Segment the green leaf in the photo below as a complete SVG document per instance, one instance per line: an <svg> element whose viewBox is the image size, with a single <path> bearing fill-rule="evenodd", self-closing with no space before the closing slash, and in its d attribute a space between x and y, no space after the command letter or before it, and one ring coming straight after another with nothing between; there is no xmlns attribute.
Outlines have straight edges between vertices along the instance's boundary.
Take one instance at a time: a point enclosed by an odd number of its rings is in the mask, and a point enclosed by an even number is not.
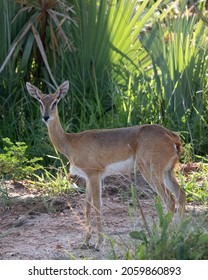
<svg viewBox="0 0 208 280"><path fill-rule="evenodd" d="M137 239L145 242L146 243L148 242L147 237L144 231L142 230L140 231L132 231L129 233L130 235L133 239Z"/></svg>
<svg viewBox="0 0 208 280"><path fill-rule="evenodd" d="M160 225L160 227L162 227L164 220L164 215L163 206L159 197L157 195L155 198L155 205L159 219Z"/></svg>
<svg viewBox="0 0 208 280"><path fill-rule="evenodd" d="M198 240L199 244L201 244L207 243L208 246L208 233L205 233L199 236L199 242Z"/></svg>

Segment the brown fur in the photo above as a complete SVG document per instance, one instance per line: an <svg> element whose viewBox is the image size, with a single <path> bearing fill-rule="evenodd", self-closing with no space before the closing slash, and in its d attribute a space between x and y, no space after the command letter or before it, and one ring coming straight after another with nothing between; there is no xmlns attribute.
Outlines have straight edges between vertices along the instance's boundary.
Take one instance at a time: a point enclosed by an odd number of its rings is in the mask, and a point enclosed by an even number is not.
<svg viewBox="0 0 208 280"><path fill-rule="evenodd" d="M56 104L68 92L68 82L64 82L57 90L55 94L44 95L35 87L27 83L28 92L41 103L41 113L47 125L50 139L58 151L66 156L70 162L70 170L76 174L85 178L86 182L86 221L87 229L86 242L88 242L91 236L91 205L95 209L97 224L98 240L96 246L98 248L103 238L102 232L101 211L101 178L108 176L108 171L112 169L114 173L128 172L130 170L138 169L149 184L160 196L170 211L174 211L175 207L175 202L177 202L181 214L184 212L186 199L186 195L177 182L174 175L174 167L179 158L181 147L181 142L178 135L165 128L158 125L144 125L125 128L96 130L90 130L77 133L65 133L61 125Z"/></svg>

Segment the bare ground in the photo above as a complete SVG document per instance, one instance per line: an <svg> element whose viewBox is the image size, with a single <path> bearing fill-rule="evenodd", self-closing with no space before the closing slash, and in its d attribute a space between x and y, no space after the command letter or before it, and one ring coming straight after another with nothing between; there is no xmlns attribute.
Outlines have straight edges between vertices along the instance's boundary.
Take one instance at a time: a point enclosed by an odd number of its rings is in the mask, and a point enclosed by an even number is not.
<svg viewBox="0 0 208 280"><path fill-rule="evenodd" d="M25 187L24 184L11 184L11 182L7 182L7 189L12 200L11 204L7 203L0 205L0 259L81 259L85 258L90 259L106 259L113 258L113 252L118 258L122 258L124 252L126 252L128 247L134 245L128 233L132 230L144 228L144 223L139 210L135 211L134 210L130 193L129 178L109 177L105 182L105 188L103 192L103 204L102 209L104 225L105 239L98 252L93 248L96 241L96 233L94 229L90 247L85 247L81 246L85 232L84 201L84 194L77 193L56 197L45 197L36 190ZM136 182L141 190L139 197L147 222L150 223L156 218L153 195L140 175ZM204 209L189 205L187 209L195 215ZM92 215L93 219L92 223L95 230L95 224L94 215ZM113 243L114 247L115 253L111 248Z"/></svg>

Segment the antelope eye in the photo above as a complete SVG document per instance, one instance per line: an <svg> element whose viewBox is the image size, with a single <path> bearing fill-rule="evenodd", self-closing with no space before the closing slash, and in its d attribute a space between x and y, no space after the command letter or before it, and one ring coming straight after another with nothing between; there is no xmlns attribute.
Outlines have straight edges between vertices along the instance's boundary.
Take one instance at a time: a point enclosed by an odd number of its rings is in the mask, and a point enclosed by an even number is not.
<svg viewBox="0 0 208 280"><path fill-rule="evenodd" d="M57 104L57 101L54 101L51 107L52 111L54 109Z"/></svg>

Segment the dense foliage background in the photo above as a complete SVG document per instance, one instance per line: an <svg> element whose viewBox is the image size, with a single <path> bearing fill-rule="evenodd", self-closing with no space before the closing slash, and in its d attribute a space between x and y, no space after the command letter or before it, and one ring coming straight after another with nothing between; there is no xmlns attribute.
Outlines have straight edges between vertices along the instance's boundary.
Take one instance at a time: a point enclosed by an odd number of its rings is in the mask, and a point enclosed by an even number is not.
<svg viewBox="0 0 208 280"><path fill-rule="evenodd" d="M4 151L2 138L9 137L13 142L20 141L26 142L29 147L28 152L29 156L43 156L45 161L49 160L46 154L54 154L53 149L47 138L47 130L41 119L38 106L26 91L25 82L29 81L39 87L45 92L55 91L57 85L66 80L70 80L70 91L68 95L59 105L61 119L65 130L75 132L90 128L117 127L128 126L147 123L158 123L180 133L184 143L190 143L194 153L204 155L208 153L208 23L206 1L202 1L194 7L193 1L153 1L101 0L97 1L79 0L1 0L0 5L0 36L1 40L0 61L0 151Z"/></svg>
<svg viewBox="0 0 208 280"><path fill-rule="evenodd" d="M155 200L158 222L153 217L152 223L147 220L138 198L151 196L140 188L135 188L136 184L129 180L129 189L117 193L121 198L122 203L126 196L129 207L128 214L134 229L129 235L136 240L128 248L126 240L123 247L119 241L119 254L113 249L117 242L109 236L112 248L109 256L115 259L207 259L208 255L207 211L208 199L208 43L208 1L179 0L175 1L163 0L0 0L0 194L0 207L6 215L12 215L12 222L15 218L13 205L17 205L16 217L20 209L26 209L17 206L21 204L27 205L26 211L28 215L41 205L50 213L56 213L54 196L68 194L81 193L85 191L82 185L78 185L68 178L68 163L60 157L49 142L47 130L41 119L38 103L26 91L25 83L29 81L45 93L54 92L59 84L66 80L70 81L70 92L59 104L60 118L65 130L69 132L78 132L86 129L122 127L148 123L157 123L179 133L183 142L184 150L182 164L177 167L176 174L181 186L187 194L187 201L193 208L179 224L175 223L171 213L165 213L159 199ZM27 202L30 197L25 196L25 192L32 196L32 210L28 208ZM144 230L137 229L137 224L141 219L141 215L145 226ZM142 212L134 225L132 222L138 210ZM7 232L0 235L1 240L10 233L3 225ZM13 189L19 190L19 198L13 193Z"/></svg>

